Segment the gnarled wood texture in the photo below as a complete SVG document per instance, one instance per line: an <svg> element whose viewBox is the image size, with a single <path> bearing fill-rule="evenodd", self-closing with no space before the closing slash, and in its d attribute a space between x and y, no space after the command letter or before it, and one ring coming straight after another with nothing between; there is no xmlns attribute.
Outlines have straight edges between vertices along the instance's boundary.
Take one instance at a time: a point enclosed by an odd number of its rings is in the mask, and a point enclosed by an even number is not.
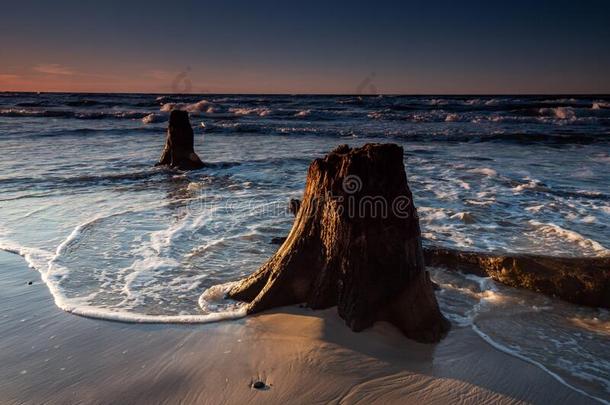
<svg viewBox="0 0 610 405"><path fill-rule="evenodd" d="M610 308L610 257L557 257L529 254L495 254L463 251L433 247L423 249L427 266L439 266L456 271L490 277L497 281L510 286L524 288L563 299L576 304L598 307Z"/></svg>
<svg viewBox="0 0 610 405"><path fill-rule="evenodd" d="M449 323L440 312L428 275L424 268L419 223L404 169L402 148L394 144L368 144L360 148L339 147L324 158L314 160L309 168L304 196L291 231L282 246L259 270L240 282L229 291L228 297L249 302L248 312L252 313L284 305L303 303L314 309L337 305L339 314L351 329L359 331L370 326L377 320L386 320L397 326L405 335L418 341L435 342L441 339L449 329Z"/></svg>

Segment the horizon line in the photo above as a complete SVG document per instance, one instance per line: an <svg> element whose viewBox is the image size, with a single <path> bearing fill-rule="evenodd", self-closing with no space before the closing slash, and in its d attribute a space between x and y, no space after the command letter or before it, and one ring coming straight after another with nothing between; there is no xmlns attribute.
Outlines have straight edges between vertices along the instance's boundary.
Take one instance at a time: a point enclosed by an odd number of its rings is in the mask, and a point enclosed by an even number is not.
<svg viewBox="0 0 610 405"><path fill-rule="evenodd" d="M97 92L79 91L75 92L65 91L22 91L0 90L0 94L12 93L16 94L79 94L102 95L160 95L183 96L223 96L227 95L254 96L332 96L367 97L390 96L395 97L399 96L416 97L444 96L459 97L467 97L480 96L478 97L499 96L574 96L583 97L587 96L606 97L610 97L610 93L581 93L577 92L537 93L533 92L515 93L292 93L288 92L284 93L242 93L238 92L216 93L195 92L191 93L155 92Z"/></svg>

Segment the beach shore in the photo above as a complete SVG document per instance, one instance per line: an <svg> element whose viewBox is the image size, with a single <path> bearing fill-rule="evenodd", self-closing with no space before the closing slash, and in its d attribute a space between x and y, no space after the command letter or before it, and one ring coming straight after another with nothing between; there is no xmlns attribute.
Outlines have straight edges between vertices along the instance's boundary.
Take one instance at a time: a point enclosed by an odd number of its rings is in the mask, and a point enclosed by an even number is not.
<svg viewBox="0 0 610 405"><path fill-rule="evenodd" d="M508 404L524 402L539 404L558 403L585 404L595 401L563 385L538 367L494 349L470 329L454 326L447 338L437 345L418 344L405 338L389 324L380 323L362 333L353 333L336 314L336 308L319 312L297 307L288 307L239 320L200 325L130 324L88 319L65 313L54 306L52 298L37 272L28 268L19 256L0 252L0 295L3 311L0 321L0 395L3 403L15 404L70 403L199 403L439 403L479 403L483 401ZM252 383L261 380L268 386L262 390L252 389Z"/></svg>

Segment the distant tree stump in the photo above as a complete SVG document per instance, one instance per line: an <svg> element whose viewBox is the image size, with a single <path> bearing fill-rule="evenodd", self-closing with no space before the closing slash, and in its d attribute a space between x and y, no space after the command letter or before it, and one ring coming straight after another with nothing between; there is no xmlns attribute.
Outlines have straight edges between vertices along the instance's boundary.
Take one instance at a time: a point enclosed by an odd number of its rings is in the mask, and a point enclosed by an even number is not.
<svg viewBox="0 0 610 405"><path fill-rule="evenodd" d="M165 165L182 170L190 170L199 169L205 166L194 150L194 134L189 119L188 112L179 110L172 110L170 115L165 146L160 158L156 166Z"/></svg>
<svg viewBox="0 0 610 405"><path fill-rule="evenodd" d="M404 169L402 148L394 144L368 144L360 148L351 149L346 145L340 146L322 159L316 159L309 167L304 198L298 210L292 229L283 245L259 270L237 284L228 293L229 298L249 302L248 312L253 313L275 307L305 302L310 308L319 309L337 305L339 314L353 331L359 331L371 326L376 320L385 320L397 326L406 336L422 342L437 342L446 334L450 325L440 312L428 274L424 269L419 223Z"/></svg>

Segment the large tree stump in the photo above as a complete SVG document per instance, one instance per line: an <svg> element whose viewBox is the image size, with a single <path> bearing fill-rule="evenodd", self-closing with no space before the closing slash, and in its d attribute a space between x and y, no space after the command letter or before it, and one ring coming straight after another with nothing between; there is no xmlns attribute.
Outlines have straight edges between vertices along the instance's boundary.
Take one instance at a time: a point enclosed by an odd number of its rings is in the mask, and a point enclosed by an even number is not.
<svg viewBox="0 0 610 405"><path fill-rule="evenodd" d="M227 293L230 298L248 302L248 312L253 313L275 307L305 302L310 308L319 309L337 305L339 314L353 331L359 331L370 326L379 319L393 323L408 337L425 342L435 342L441 339L449 329L449 323L440 312L428 274L424 269L419 223L404 169L402 148L394 144L368 144L360 148L351 149L346 145L340 146L322 159L315 159L309 168L304 196L291 231L282 246L259 270L237 284Z"/></svg>
<svg viewBox="0 0 610 405"><path fill-rule="evenodd" d="M170 115L165 146L158 163L156 165L165 165L182 170L190 170L199 169L205 166L194 150L194 134L189 119L188 112L179 110L172 110Z"/></svg>
<svg viewBox="0 0 610 405"><path fill-rule="evenodd" d="M426 266L442 267L449 271L460 272L485 277L489 277L508 286L527 289L576 304L594 307L610 308L610 256L594 257L561 257L536 254L514 253L491 253L459 250L434 246L423 247L424 258ZM296 216L300 206L300 200L291 198L287 209ZM287 239L284 237L274 237L270 243L281 245ZM435 290L441 289L437 284L433 284Z"/></svg>

